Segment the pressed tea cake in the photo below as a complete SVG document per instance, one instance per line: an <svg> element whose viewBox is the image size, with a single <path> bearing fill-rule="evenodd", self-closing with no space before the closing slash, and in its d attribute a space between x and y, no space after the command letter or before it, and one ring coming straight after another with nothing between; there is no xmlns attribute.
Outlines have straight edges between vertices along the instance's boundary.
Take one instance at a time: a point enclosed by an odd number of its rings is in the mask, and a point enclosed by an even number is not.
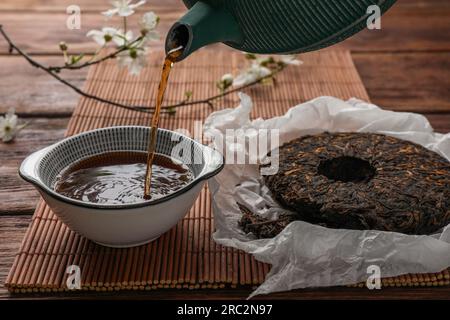
<svg viewBox="0 0 450 320"><path fill-rule="evenodd" d="M302 220L332 228L363 229L372 229L399 232L409 234L428 234L438 230L450 222L450 163L438 154L417 144L381 134L365 133L324 133L316 135L306 136L290 141L279 148L279 169L276 174L264 177L265 183L271 191L274 198L283 206L295 212L294 216L288 217L284 216L273 222L265 221L240 207L244 214L240 223L245 232L252 232L259 237L271 237L280 232L280 227L273 224L286 225L286 221Z"/></svg>

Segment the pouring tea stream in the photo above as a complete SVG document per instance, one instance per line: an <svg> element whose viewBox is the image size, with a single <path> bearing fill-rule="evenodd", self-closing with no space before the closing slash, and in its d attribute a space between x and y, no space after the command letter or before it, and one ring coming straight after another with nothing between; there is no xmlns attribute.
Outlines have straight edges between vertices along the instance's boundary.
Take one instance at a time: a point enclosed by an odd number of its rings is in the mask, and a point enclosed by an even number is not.
<svg viewBox="0 0 450 320"><path fill-rule="evenodd" d="M182 46L175 48L168 52L164 61L162 70L161 75L161 79L159 84L158 89L156 100L156 105L154 113L152 116L150 130L149 142L147 160L147 164L145 177L144 192L144 199L151 199L151 189L152 167L154 159L156 146L157 131L159 123L160 114L161 108L171 69L176 58L182 54L183 48Z"/></svg>

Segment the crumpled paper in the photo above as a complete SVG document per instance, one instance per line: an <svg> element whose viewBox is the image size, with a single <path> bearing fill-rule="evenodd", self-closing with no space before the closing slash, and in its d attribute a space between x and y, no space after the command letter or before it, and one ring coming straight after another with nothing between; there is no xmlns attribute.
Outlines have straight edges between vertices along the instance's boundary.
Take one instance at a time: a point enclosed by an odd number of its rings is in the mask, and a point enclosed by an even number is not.
<svg viewBox="0 0 450 320"><path fill-rule="evenodd" d="M338 286L364 282L369 278L368 267L374 265L379 266L382 277L390 277L410 273L430 273L439 272L450 266L450 223L438 233L430 236L417 236L371 230L365 231L327 228L301 221L294 221L273 239L258 239L246 234L239 228L238 223L242 214L235 202L240 202L256 213L273 218L284 211L271 197L269 190L262 184L258 165L242 164L226 164L222 172L209 181L216 227L213 237L217 243L239 249L251 254L258 260L273 265L263 284L249 296L309 287ZM280 145L299 136L324 132L376 132L415 142L442 155L450 161L450 134L435 133L425 117L419 114L385 111L376 106L353 98L347 101L331 97L321 97L291 108L285 115L266 120L260 119L250 121L249 117L252 107L250 96L240 93L241 104L235 109L227 109L212 113L206 120L204 126L204 134L213 139L212 145L217 147L224 137L227 129L242 130L242 136L249 129L280 129ZM240 148L235 143L222 143L224 148Z"/></svg>

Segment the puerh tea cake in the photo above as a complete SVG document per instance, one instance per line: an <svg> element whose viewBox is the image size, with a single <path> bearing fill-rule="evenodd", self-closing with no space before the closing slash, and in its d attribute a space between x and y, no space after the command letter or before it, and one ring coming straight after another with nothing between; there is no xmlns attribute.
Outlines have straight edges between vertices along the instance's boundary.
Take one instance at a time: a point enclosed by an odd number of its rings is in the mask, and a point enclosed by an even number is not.
<svg viewBox="0 0 450 320"><path fill-rule="evenodd" d="M264 177L265 183L272 193L273 197L283 206L295 212L295 218L333 228L362 229L370 229L399 232L407 234L429 234L438 230L450 222L450 163L438 154L414 143L381 134L363 133L324 133L316 135L306 136L290 141L279 148L279 169L276 174ZM255 221L247 211L240 223L244 230L258 235L261 231L256 227L270 223L263 221ZM280 228L274 225L259 237L266 237L280 232ZM276 223L286 224L284 220Z"/></svg>
<svg viewBox="0 0 450 320"><path fill-rule="evenodd" d="M242 217L239 223L244 232L254 234L258 238L271 238L279 233L291 222L295 220L295 215L282 214L278 219L274 220L267 219L262 217L255 214L249 209L243 205L237 202L239 208L242 213Z"/></svg>

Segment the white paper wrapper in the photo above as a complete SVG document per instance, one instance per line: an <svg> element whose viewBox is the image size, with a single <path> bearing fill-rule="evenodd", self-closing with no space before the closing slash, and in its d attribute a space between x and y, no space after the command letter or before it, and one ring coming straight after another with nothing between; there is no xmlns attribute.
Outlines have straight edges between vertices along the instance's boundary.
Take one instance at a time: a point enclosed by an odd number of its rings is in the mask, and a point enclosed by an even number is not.
<svg viewBox="0 0 450 320"><path fill-rule="evenodd" d="M264 283L253 292L251 296L308 287L332 286L352 284L368 280L369 274L367 268L373 264L381 268L381 277L390 277L408 273L432 273L441 271L450 265L450 224L439 233L431 236L415 236L389 232L330 229L300 221L293 222L274 238L256 240L242 231L238 226L241 214L236 202L240 202L256 213L273 218L285 210L272 200L269 190L261 183L261 176L257 165L227 164L221 173L209 181L212 196L216 227L214 238L217 243L237 248L254 255L256 259L273 266ZM213 113L206 119L204 130L206 135L216 137L215 144L222 140L226 129L280 129L280 145L299 136L327 131L332 132L376 132L415 142L437 152L450 161L450 133L446 135L435 133L426 118L418 114L387 111L354 98L346 102L332 97L321 97L292 108L283 116L266 120L260 119L250 121L249 117L252 107L251 98L244 94L240 94L241 103L237 108L223 110ZM240 148L236 143L225 143L225 148Z"/></svg>

